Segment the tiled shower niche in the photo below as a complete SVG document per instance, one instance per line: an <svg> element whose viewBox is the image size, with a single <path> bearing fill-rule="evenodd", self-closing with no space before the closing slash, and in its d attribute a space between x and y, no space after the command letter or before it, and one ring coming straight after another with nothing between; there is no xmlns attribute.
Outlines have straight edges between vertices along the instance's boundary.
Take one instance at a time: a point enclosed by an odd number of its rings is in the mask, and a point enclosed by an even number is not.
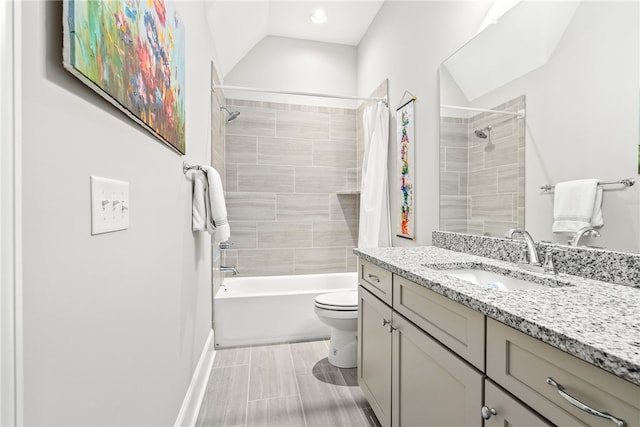
<svg viewBox="0 0 640 427"><path fill-rule="evenodd" d="M507 229L525 226L525 118L512 115L483 112L467 118L441 116L440 126L440 230L490 236L503 236ZM490 109L495 110L513 112L525 112L525 97L524 95ZM483 129L488 138L480 138L475 134ZM486 130L487 126L491 126L490 132Z"/></svg>
<svg viewBox="0 0 640 427"><path fill-rule="evenodd" d="M229 108L240 112L240 116L226 126L225 168L226 200L233 245L232 249L223 252L224 265L237 266L241 276L307 274L356 271L356 259L351 250L357 245L359 198L357 194L340 194L358 189L357 169L356 110L243 100L226 100Z"/></svg>

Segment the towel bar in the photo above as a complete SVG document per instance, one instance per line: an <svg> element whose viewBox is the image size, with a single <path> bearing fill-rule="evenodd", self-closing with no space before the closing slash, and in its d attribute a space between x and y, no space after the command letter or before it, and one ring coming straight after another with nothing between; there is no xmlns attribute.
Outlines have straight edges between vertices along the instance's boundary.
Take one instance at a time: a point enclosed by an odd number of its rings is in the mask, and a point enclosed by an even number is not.
<svg viewBox="0 0 640 427"><path fill-rule="evenodd" d="M190 165L185 161L183 161L183 173L185 173L185 174L190 170L194 169L199 170L204 172L204 171L200 165Z"/></svg>
<svg viewBox="0 0 640 427"><path fill-rule="evenodd" d="M603 185L608 185L621 184L625 186L623 187L630 187L634 185L635 183L635 179L633 178L626 178L618 181L614 181L598 182L598 185L602 186ZM547 193L549 193L554 189L555 185L551 185L547 184L548 185L541 186L540 189Z"/></svg>

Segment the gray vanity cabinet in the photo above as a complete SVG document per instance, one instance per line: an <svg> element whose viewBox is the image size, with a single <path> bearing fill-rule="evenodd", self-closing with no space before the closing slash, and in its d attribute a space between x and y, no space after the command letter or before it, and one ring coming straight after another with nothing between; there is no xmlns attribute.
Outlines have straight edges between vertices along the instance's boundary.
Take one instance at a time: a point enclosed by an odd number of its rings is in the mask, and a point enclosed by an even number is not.
<svg viewBox="0 0 640 427"><path fill-rule="evenodd" d="M358 382L365 396L382 426L387 427L391 425L391 403L392 335L388 330L392 315L392 309L360 285L359 290L358 346Z"/></svg>
<svg viewBox="0 0 640 427"><path fill-rule="evenodd" d="M519 401L487 379L485 382L485 406L481 409L485 413L487 418L484 423L484 427L502 427L506 426L519 427L551 427L553 425L528 408ZM571 424L575 426L580 424Z"/></svg>
<svg viewBox="0 0 640 427"><path fill-rule="evenodd" d="M381 274L368 263L361 261L359 266L360 274L358 334L358 382L380 423L384 427L394 426L403 427L426 426L483 426L480 411L482 404L483 374L397 312L385 302L395 303L396 295L395 287L392 298L392 286L399 277ZM484 336L484 319L481 320L482 336ZM385 301L378 298L384 295ZM371 284L370 274L374 276ZM403 289L410 283L404 283ZM484 337L480 340L484 345Z"/></svg>
<svg viewBox="0 0 640 427"><path fill-rule="evenodd" d="M393 320L393 324L396 329L393 333L392 408L392 425L408 427L425 426L482 426L482 419L479 410L482 404L483 375L449 351L428 335L398 314Z"/></svg>

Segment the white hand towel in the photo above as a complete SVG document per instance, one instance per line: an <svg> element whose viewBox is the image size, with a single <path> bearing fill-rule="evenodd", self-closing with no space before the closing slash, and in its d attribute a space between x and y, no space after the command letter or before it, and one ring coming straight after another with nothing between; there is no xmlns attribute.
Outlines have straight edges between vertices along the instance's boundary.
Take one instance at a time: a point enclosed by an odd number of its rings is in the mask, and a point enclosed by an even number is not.
<svg viewBox="0 0 640 427"><path fill-rule="evenodd" d="M570 233L575 232L584 227L591 226L600 226L604 224L601 207L602 201L602 188L598 187L598 179L583 179L585 180L568 181L559 183L555 185L554 198L554 222L552 228L553 233Z"/></svg>
<svg viewBox="0 0 640 427"><path fill-rule="evenodd" d="M192 174L193 179L192 212L192 231L206 231L207 212L208 196L208 185L206 176L202 173L198 171Z"/></svg>
<svg viewBox="0 0 640 427"><path fill-rule="evenodd" d="M210 166L201 166L205 172L207 177L208 183L209 208L206 222L207 226L207 231L213 236L213 240L217 243L224 242L228 240L230 236L230 229L227 218L227 213L222 184L220 176L216 170Z"/></svg>

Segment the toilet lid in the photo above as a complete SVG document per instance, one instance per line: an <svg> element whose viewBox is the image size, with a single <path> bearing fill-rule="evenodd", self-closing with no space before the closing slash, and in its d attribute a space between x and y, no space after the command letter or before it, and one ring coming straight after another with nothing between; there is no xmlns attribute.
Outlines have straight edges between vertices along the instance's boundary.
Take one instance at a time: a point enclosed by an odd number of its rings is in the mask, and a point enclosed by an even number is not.
<svg viewBox="0 0 640 427"><path fill-rule="evenodd" d="M358 291L344 291L340 292L330 293L318 295L315 299L315 305L319 307L326 308L332 310L357 310L358 306Z"/></svg>

